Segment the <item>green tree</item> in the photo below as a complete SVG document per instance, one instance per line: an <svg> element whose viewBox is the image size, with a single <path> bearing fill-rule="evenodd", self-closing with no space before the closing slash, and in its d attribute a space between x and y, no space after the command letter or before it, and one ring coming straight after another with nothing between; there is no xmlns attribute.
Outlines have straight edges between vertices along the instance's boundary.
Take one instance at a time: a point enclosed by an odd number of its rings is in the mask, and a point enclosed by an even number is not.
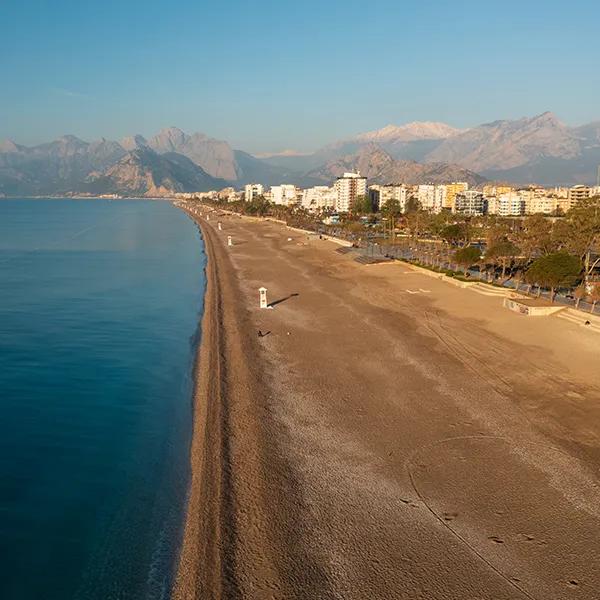
<svg viewBox="0 0 600 600"><path fill-rule="evenodd" d="M245 213L250 215L265 216L269 211L270 207L270 203L262 195L254 198L249 202L243 204L243 208Z"/></svg>
<svg viewBox="0 0 600 600"><path fill-rule="evenodd" d="M473 246L465 246L467 247L459 248L454 254L454 258L455 262L463 267L464 274L467 275L468 269L473 265L477 263L480 259L481 254L479 249Z"/></svg>
<svg viewBox="0 0 600 600"><path fill-rule="evenodd" d="M416 212L418 212L421 210L421 206L419 201L416 197L412 196L408 198L408 199L405 206L405 213L408 214Z"/></svg>
<svg viewBox="0 0 600 600"><path fill-rule="evenodd" d="M387 200L383 206L381 210L382 215L389 217L395 217L395 218L399 217L402 213L400 202L396 198L392 198Z"/></svg>
<svg viewBox="0 0 600 600"><path fill-rule="evenodd" d="M384 234L384 238L387 237L387 233L389 232L390 238L395 240L395 236L396 220L402 215L402 211L400 203L397 199L391 198L384 204L381 210L382 219Z"/></svg>
<svg viewBox="0 0 600 600"><path fill-rule="evenodd" d="M513 261L522 252L512 241L505 239L499 241L494 245L488 248L485 255L486 259L492 261L492 263L500 265L502 269L501 278L504 279L509 261Z"/></svg>
<svg viewBox="0 0 600 600"><path fill-rule="evenodd" d="M434 213L430 215L428 226L429 231L435 236L442 237L442 233L448 224L448 219L449 215L445 212L438 213Z"/></svg>
<svg viewBox="0 0 600 600"><path fill-rule="evenodd" d="M511 226L508 220L496 217L491 221L489 221L485 230L485 239L488 248L496 245L507 238L511 231Z"/></svg>
<svg viewBox="0 0 600 600"><path fill-rule="evenodd" d="M528 262L541 254L547 254L557 249L552 233L552 225L551 221L541 215L533 215L525 218L520 229L516 234L515 241L521 249L525 257Z"/></svg>
<svg viewBox="0 0 600 600"><path fill-rule="evenodd" d="M582 201L569 211L565 219L567 223L567 232L568 237L564 240L566 248L581 258L584 266L584 278L586 282L595 268L600 262L600 258L592 259L594 251L600 247L600 196L586 200Z"/></svg>
<svg viewBox="0 0 600 600"><path fill-rule="evenodd" d="M407 213L405 219L406 226L410 235L416 239L418 239L423 229L425 218L424 211L418 210Z"/></svg>
<svg viewBox="0 0 600 600"><path fill-rule="evenodd" d="M369 195L361 195L356 198L353 204L353 213L358 214L369 214L374 212L373 207L372 201Z"/></svg>
<svg viewBox="0 0 600 600"><path fill-rule="evenodd" d="M582 267L581 261L578 257L566 252L558 252L538 257L531 265L526 272L526 278L530 283L549 288L551 301L554 301L556 289L561 286L572 287L576 284L577 280L581 273Z"/></svg>
<svg viewBox="0 0 600 600"><path fill-rule="evenodd" d="M440 237L450 245L454 246L458 245L462 246L466 244L470 241L470 230L466 223L455 223L445 226L440 232Z"/></svg>

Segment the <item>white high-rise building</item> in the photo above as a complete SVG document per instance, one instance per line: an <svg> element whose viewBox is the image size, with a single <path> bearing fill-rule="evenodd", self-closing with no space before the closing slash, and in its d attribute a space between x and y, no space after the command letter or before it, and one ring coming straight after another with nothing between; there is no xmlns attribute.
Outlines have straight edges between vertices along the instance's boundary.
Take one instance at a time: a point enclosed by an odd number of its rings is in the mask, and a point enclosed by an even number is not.
<svg viewBox="0 0 600 600"><path fill-rule="evenodd" d="M271 187L271 200L274 204L287 206L291 206L297 204L300 197L299 191L294 185L286 184Z"/></svg>
<svg viewBox="0 0 600 600"><path fill-rule="evenodd" d="M419 185L417 189L417 198L422 209L430 212L439 213L446 205L446 200L447 190L445 185L439 185L428 184L424 185Z"/></svg>
<svg viewBox="0 0 600 600"><path fill-rule="evenodd" d="M330 209L335 209L337 196L336 188L325 186L317 186L303 190L301 206L311 212L318 212Z"/></svg>
<svg viewBox="0 0 600 600"><path fill-rule="evenodd" d="M346 173L341 177L337 178L334 187L336 194L336 211L343 213L352 211L355 202L358 197L366 195L367 191L367 178L360 175L360 173Z"/></svg>
<svg viewBox="0 0 600 600"><path fill-rule="evenodd" d="M426 185L418 185L417 190L417 199L420 205L423 210L431 211L433 209L435 197L435 186L428 184Z"/></svg>
<svg viewBox="0 0 600 600"><path fill-rule="evenodd" d="M264 194L264 186L261 184L254 183L252 184L246 184L244 191L244 198L246 202L250 202L255 198Z"/></svg>

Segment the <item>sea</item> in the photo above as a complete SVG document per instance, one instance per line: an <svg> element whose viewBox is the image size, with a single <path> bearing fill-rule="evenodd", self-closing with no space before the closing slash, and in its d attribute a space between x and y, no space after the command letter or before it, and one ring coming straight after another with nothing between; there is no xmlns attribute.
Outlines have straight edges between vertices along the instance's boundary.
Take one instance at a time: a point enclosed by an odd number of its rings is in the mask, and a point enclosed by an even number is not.
<svg viewBox="0 0 600 600"><path fill-rule="evenodd" d="M86 199L0 199L0 599L5 600L147 600L168 599L182 533L189 479L194 358L200 335L199 327L205 284L203 242L196 226L185 214L167 201Z"/></svg>

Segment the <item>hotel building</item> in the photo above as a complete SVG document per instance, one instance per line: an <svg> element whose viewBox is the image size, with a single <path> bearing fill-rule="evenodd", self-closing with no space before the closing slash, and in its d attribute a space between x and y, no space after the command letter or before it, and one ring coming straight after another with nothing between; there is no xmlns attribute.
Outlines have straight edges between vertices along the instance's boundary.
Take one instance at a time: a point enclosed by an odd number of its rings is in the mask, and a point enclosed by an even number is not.
<svg viewBox="0 0 600 600"><path fill-rule="evenodd" d="M336 211L342 213L351 212L358 197L366 195L367 191L367 178L360 175L360 173L352 173L346 172L342 177L338 177L334 185L336 196Z"/></svg>

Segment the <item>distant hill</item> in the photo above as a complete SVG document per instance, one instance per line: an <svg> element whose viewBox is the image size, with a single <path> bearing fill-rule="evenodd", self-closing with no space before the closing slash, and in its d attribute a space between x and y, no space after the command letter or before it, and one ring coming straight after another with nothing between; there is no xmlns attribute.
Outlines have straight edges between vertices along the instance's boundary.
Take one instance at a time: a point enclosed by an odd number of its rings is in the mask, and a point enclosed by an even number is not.
<svg viewBox="0 0 600 600"><path fill-rule="evenodd" d="M134 149L123 157L115 164L102 172L90 174L82 186L82 191L95 194L114 193L154 197L167 196L174 192L191 192L212 189L219 189L226 186L226 180L211 177L201 168L186 157L177 153L166 153L161 155L155 152L148 147Z"/></svg>
<svg viewBox="0 0 600 600"><path fill-rule="evenodd" d="M544 185L557 185L590 184L595 183L600 149L600 121L577 127L570 127L564 124L552 113L547 112L536 116L513 120L501 120L464 130L460 130L441 123L411 123L399 126L392 125L327 145L310 155L269 157L262 160L287 168L291 171L314 170L327 163L358 152L366 146L375 143L395 159L432 163L454 164L490 179L510 181L517 184L538 183Z"/></svg>
<svg viewBox="0 0 600 600"><path fill-rule="evenodd" d="M242 186L246 182L259 181L268 185L284 182L290 170L270 165L246 153L232 149L229 144L198 133L189 135L175 128L164 129L148 141L141 135L128 136L119 142L103 139L89 143L69 134L52 142L32 147L19 145L10 140L0 142L0 194L11 196L75 193L109 193L162 195L179 191L204 191L228 185Z"/></svg>
<svg viewBox="0 0 600 600"><path fill-rule="evenodd" d="M263 160L270 164L286 168L292 171L305 172L319 167L330 161L358 152L366 146L375 143L396 159L421 161L433 150L447 138L458 134L463 131L443 123L433 122L413 122L403 125L389 125L384 128L360 134L350 138L327 145L312 154L296 155L292 154L267 156Z"/></svg>
<svg viewBox="0 0 600 600"><path fill-rule="evenodd" d="M397 160L376 144L369 144L353 154L331 161L322 167L308 172L305 177L313 181L330 182L348 171L358 171L372 182L384 184L391 183L407 183L411 184L440 183L452 181L466 181L472 186L482 184L486 179L475 173L455 165L444 163L437 163L421 164L414 161Z"/></svg>
<svg viewBox="0 0 600 600"><path fill-rule="evenodd" d="M534 117L512 120L497 121L479 126L447 139L427 156L427 160L451 161L478 172L489 178L510 181L517 183L538 183L544 185L571 185L579 183L595 183L600 147L600 122L574 128L566 126L552 113L547 112Z"/></svg>
<svg viewBox="0 0 600 600"><path fill-rule="evenodd" d="M303 186L330 183L341 170L359 168L374 181L435 182L453 180L481 181L485 178L519 184L566 185L595 183L600 156L600 121L573 128L565 125L553 114L547 112L533 117L497 121L462 130L438 122L415 122L402 125L391 125L329 144L310 154L302 154L289 151L260 158L234 148L227 142L199 133L188 134L174 127L164 129L149 139L138 134L127 137L119 142L103 139L89 143L69 134L49 143L28 147L10 140L0 141L0 194L9 196L75 193L101 189L124 193L170 193L183 190L204 191L223 185L232 185L240 189L245 183L258 182L267 185L291 183Z"/></svg>
<svg viewBox="0 0 600 600"><path fill-rule="evenodd" d="M77 190L82 182L92 172L102 170L118 161L126 154L126 150L116 142L103 139L92 143L85 142L74 136L67 135L49 143L30 148L5 141L0 148L0 192L9 195L18 195L57 194Z"/></svg>
<svg viewBox="0 0 600 600"><path fill-rule="evenodd" d="M211 176L232 181L240 179L240 169L236 161L234 151L227 142L211 138L201 133L187 134L174 126L161 131L148 141L148 146L160 154L171 153L175 152L184 155L200 167Z"/></svg>
<svg viewBox="0 0 600 600"><path fill-rule="evenodd" d="M482 172L488 169L510 169L546 157L575 158L580 150L580 145L573 131L562 123L552 113L545 113L539 116L512 121L498 121L473 128L463 133L447 139L427 157L432 160L455 161Z"/></svg>

